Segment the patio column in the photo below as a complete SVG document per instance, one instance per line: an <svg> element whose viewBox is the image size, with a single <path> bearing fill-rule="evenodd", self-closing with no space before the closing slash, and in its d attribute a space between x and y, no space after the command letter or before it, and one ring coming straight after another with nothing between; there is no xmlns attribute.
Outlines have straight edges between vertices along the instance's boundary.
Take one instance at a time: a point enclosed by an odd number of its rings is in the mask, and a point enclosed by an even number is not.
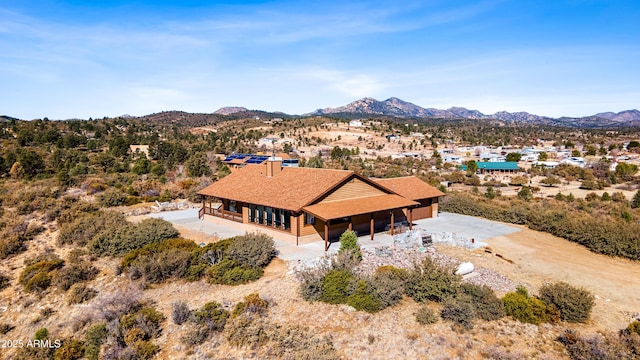
<svg viewBox="0 0 640 360"><path fill-rule="evenodd" d="M374 217L372 212L370 215L370 234L371 240L374 240Z"/></svg>
<svg viewBox="0 0 640 360"><path fill-rule="evenodd" d="M393 237L394 233L394 218L393 209L391 212L391 221L390 228L391 234Z"/></svg>
<svg viewBox="0 0 640 360"><path fill-rule="evenodd" d="M409 208L408 211L408 218L409 226L409 230L412 230L412 208Z"/></svg>
<svg viewBox="0 0 640 360"><path fill-rule="evenodd" d="M328 251L328 240L329 232L328 227L329 221L328 219L325 223L324 227L324 231L325 235L324 237L325 243L325 251Z"/></svg>
<svg viewBox="0 0 640 360"><path fill-rule="evenodd" d="M349 221L348 230L351 231L353 230L353 224L352 217L349 217Z"/></svg>

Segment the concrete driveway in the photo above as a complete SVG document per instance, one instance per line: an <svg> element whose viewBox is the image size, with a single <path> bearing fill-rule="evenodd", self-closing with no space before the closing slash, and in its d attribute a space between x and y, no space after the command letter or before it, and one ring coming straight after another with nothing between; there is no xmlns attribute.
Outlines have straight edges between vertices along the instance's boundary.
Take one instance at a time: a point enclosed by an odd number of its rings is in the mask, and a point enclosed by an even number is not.
<svg viewBox="0 0 640 360"><path fill-rule="evenodd" d="M494 237L520 231L519 228L479 218L451 213L440 213L438 218L426 219L414 221L414 229L424 229L430 232L445 232L454 233L461 237L482 241ZM147 215L150 217L161 218L178 226L185 227L192 231L202 233L205 239L216 237L220 239L243 235L243 231L230 227L198 219L198 209L193 209L163 212ZM297 245L274 238L280 258L290 261L305 261L314 259L324 254L324 242L320 241L296 246ZM362 248L374 248L380 246L393 245L393 237L385 233L380 233L375 235L373 242L368 235L358 238ZM329 249L328 254L337 252L339 248L339 243L332 243Z"/></svg>

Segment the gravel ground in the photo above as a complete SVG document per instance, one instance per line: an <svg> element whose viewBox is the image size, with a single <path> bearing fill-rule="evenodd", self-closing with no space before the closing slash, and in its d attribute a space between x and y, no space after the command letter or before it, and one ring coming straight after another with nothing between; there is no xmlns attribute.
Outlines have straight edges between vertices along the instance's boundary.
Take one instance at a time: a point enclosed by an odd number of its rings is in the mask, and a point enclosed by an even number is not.
<svg viewBox="0 0 640 360"><path fill-rule="evenodd" d="M441 266L446 266L456 268L461 262L449 256L439 253L434 247L422 248L391 245L392 246L382 246L374 248L362 249L362 260L358 266L357 271L363 274L373 274L379 266L388 266L388 265L406 269L412 268L414 264L419 263L424 259L428 257ZM514 282L504 275L492 270L484 268L475 268L472 273L463 276L463 281L479 285L485 285L491 288L498 293L503 293L515 290L518 283ZM289 262L289 268L291 273L310 268L314 268L329 261L329 257L324 255L312 260L303 262Z"/></svg>

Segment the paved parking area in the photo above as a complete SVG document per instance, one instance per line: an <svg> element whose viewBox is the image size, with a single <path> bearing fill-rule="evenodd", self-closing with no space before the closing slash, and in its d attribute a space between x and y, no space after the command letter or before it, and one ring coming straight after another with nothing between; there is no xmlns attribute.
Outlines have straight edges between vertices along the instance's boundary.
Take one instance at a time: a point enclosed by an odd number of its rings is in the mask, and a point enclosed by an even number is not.
<svg viewBox="0 0 640 360"><path fill-rule="evenodd" d="M440 213L438 218L426 219L414 221L414 229L424 229L430 232L450 232L469 239L473 238L478 241L482 241L497 236L509 234L521 230L516 227L470 216L448 213ZM161 218L179 226L185 227L192 231L204 234L204 238L208 237L226 238L245 234L243 230L198 219L198 209L189 209L187 210L170 211L147 215L156 218ZM305 261L313 259L324 254L324 242L320 241L296 246L295 244L274 238L281 259L292 261ZM369 235L360 237L359 242L362 248L373 248L393 244L393 237L385 233L378 233L371 241ZM339 243L332 243L329 249L330 254L338 251Z"/></svg>
<svg viewBox="0 0 640 360"><path fill-rule="evenodd" d="M437 218L425 219L414 221L417 226L430 232L449 232L457 234L458 236L470 239L472 238L478 241L483 241L497 236L501 236L520 231L518 227L513 226L484 219L475 217L451 213L441 212Z"/></svg>

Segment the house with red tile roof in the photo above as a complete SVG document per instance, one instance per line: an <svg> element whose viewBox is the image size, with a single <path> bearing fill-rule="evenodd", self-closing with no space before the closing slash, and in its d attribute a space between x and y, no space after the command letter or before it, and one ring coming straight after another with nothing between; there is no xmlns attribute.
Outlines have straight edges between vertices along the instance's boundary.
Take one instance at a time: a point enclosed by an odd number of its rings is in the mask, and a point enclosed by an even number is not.
<svg viewBox="0 0 640 360"><path fill-rule="evenodd" d="M238 169L227 176L203 189L199 193L204 199L199 214L200 218L220 218L248 225L254 230L267 229L279 232L281 238L299 243L324 239L326 251L330 242L336 241L345 230L351 229L362 235L369 234L372 240L376 232L389 231L393 234L399 223L405 223L411 229L413 220L437 216L438 199L443 193L413 176L393 179L369 179L347 170L283 167L281 161L272 160L259 164L250 164Z"/></svg>

